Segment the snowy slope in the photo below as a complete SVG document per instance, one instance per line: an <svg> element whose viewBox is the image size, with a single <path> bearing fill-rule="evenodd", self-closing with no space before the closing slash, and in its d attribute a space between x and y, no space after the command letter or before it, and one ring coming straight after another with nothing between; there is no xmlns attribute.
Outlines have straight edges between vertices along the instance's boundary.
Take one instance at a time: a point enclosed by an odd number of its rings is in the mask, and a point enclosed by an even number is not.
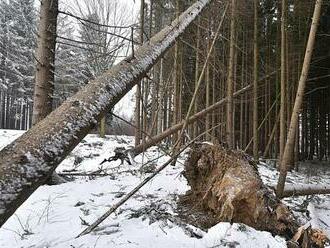
<svg viewBox="0 0 330 248"><path fill-rule="evenodd" d="M270 233L257 231L244 225L236 224L220 223L205 232L192 226L179 224L175 221L177 214L175 210L178 195L185 193L188 188L186 181L181 174L183 157L175 167L170 166L148 184L92 233L77 239L74 238L86 227L85 223L91 223L101 215L149 174L155 167L163 163L168 157L158 158L161 153L154 147L144 155L136 158L136 164L131 166L126 164L121 166L119 161L107 163L102 168L98 165L103 159L112 155L115 147L132 145L133 141L132 137L118 136L110 136L103 140L94 135L88 135L84 140L58 168L57 172L72 171L69 173L82 173L100 170L108 175L101 177L77 177L74 181L55 186L42 186L25 202L0 230L0 247L6 248L19 247L86 247L194 247L286 247L284 239L277 237L272 237ZM19 136L23 132L4 130L0 130L0 149ZM261 167L261 173L266 180L276 179L276 172L265 165ZM314 211L322 219L318 223L330 223L330 217L322 217L329 214L327 210L322 207L322 212ZM141 169L142 162L154 161ZM299 199L289 203L294 205L299 203ZM330 202L323 199L323 203L317 207ZM191 237L193 233L200 238Z"/></svg>

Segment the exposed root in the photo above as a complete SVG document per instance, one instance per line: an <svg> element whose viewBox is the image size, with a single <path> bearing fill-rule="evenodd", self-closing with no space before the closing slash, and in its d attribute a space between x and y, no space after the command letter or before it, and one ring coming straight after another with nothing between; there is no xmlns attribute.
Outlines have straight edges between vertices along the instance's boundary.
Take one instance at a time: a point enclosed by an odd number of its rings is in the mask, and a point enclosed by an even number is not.
<svg viewBox="0 0 330 248"><path fill-rule="evenodd" d="M192 190L185 196L192 202L198 203L204 211L211 212L214 219L218 222L223 221L243 223L260 230L268 231L275 235L281 235L291 239L299 226L290 210L281 201L277 199L274 193L262 183L255 164L244 152L228 150L221 147L208 144L204 144L194 148L186 162L184 175L187 179Z"/></svg>
<svg viewBox="0 0 330 248"><path fill-rule="evenodd" d="M184 176L186 177L191 188L181 199L180 209L189 208L193 214L194 218L188 217L194 225L205 227L210 227L219 222L227 221L233 223L242 223L259 230L271 232L274 235L279 235L284 236L288 241L288 247L323 247L328 238L322 231L303 226L299 228L299 224L290 209L277 198L272 189L265 186L260 177L255 163L252 158L240 151L229 150L222 147L209 144L199 145L194 147L185 163L185 167ZM204 217L198 222L199 216L203 216L204 212Z"/></svg>

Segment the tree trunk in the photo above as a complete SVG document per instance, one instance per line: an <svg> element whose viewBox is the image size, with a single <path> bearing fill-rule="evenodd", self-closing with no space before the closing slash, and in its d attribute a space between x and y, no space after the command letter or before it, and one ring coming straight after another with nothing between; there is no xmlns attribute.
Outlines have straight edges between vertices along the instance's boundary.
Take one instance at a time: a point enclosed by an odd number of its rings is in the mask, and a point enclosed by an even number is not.
<svg viewBox="0 0 330 248"><path fill-rule="evenodd" d="M110 109L145 76L148 71L195 19L211 0L199 0L188 9L169 26L165 28L152 38L148 44L144 44L136 53L134 57L128 58L92 81L76 94L65 102L57 109L19 138L3 149L0 153L0 226L2 226L5 222L26 199L48 178L58 165L88 133L106 111Z"/></svg>
<svg viewBox="0 0 330 248"><path fill-rule="evenodd" d="M229 62L228 69L227 92L227 114L226 119L227 117L226 128L226 139L228 146L228 147L233 148L234 144L234 126L233 121L234 115L233 110L234 112L233 103L234 82L235 52L235 47L236 25L236 0L231 0L231 17L230 24L231 22L230 29L230 41Z"/></svg>
<svg viewBox="0 0 330 248"><path fill-rule="evenodd" d="M34 125L46 117L52 110L52 101L54 89L54 69L55 57L56 35L57 24L58 6L58 0L42 0L40 7L40 20L38 30L38 42L36 54L37 66L36 65L35 86L34 95L33 114L32 123Z"/></svg>
<svg viewBox="0 0 330 248"><path fill-rule="evenodd" d="M200 18L198 18L197 24L197 28L196 47L196 51L195 70L195 89L198 83L200 71L199 65L200 59L199 51L200 49ZM198 135L198 124L196 121L193 125L193 138L197 137ZM198 111L198 102L197 100L194 104L194 113L197 113Z"/></svg>
<svg viewBox="0 0 330 248"><path fill-rule="evenodd" d="M142 85L142 81L138 83L136 87L136 96L135 119L135 146L139 145L142 137L142 133L141 128L142 128L141 123L141 103L142 91L141 93ZM140 42L142 45L144 41L143 37L144 37L143 31L144 33L144 9L145 1L143 0L141 0L140 15Z"/></svg>
<svg viewBox="0 0 330 248"><path fill-rule="evenodd" d="M99 126L99 130L100 128L99 134L101 138L105 138L106 130L106 118L107 117L103 116L100 121Z"/></svg>
<svg viewBox="0 0 330 248"><path fill-rule="evenodd" d="M282 195L286 179L287 171L290 166L289 162L291 161L295 140L295 134L298 123L299 115L301 110L306 82L308 75L314 47L315 39L320 18L321 12L322 0L317 0L315 4L315 8L309 37L307 45L302 71L299 81L298 86L294 107L292 113L288 136L284 151L283 156L280 163L280 174L277 187L277 191L278 197Z"/></svg>
<svg viewBox="0 0 330 248"><path fill-rule="evenodd" d="M253 39L254 45L253 74L253 155L255 160L258 160L259 155L258 154L258 101L258 52L259 54L258 47L258 6L259 0L254 0L254 41Z"/></svg>
<svg viewBox="0 0 330 248"><path fill-rule="evenodd" d="M210 66L211 62L210 60L207 64L205 75L205 85L206 83L205 90L205 108L209 107L211 99L210 98L211 85L210 72ZM211 128L211 117L209 113L207 114L206 115L205 122L205 126L206 136L205 140L210 141L211 141L212 136L211 135L211 131L209 131ZM208 52L210 49L211 43L211 39L210 32L212 32L210 22L210 11L208 11L207 24L207 29L209 30L207 33L207 47L206 51Z"/></svg>
<svg viewBox="0 0 330 248"><path fill-rule="evenodd" d="M285 186L283 193L281 196L282 197L302 196L312 195L321 194L330 194L330 186L328 185L318 185L320 184L312 185L313 184L307 185L290 185L290 184Z"/></svg>
<svg viewBox="0 0 330 248"><path fill-rule="evenodd" d="M181 119L181 100L182 96L181 95L182 91L181 86L182 88L181 81L181 73L182 69L181 60L181 49L182 51L181 43L178 39L175 44L174 53L174 76L173 80L174 86L174 112L173 125L177 124ZM176 18L180 15L181 9L181 0L176 0ZM178 135L177 134L173 136L173 141L174 143L177 139Z"/></svg>
<svg viewBox="0 0 330 248"><path fill-rule="evenodd" d="M56 39L57 29L58 0L42 0L40 6L40 20L38 34L37 59L37 66L35 76L35 82L33 112L32 124L34 125L46 117L52 110L55 78L54 73ZM66 180L59 180L60 177L54 172L47 183L54 185Z"/></svg>
<svg viewBox="0 0 330 248"><path fill-rule="evenodd" d="M286 122L286 112L285 114L286 106L286 72L286 54L285 50L286 44L286 33L287 25L286 27L287 21L287 0L282 0L281 15L281 80L280 89L281 93L280 108L280 143L280 161L282 159L285 144Z"/></svg>
<svg viewBox="0 0 330 248"><path fill-rule="evenodd" d="M272 142L276 136L275 134L278 127L278 123L280 119L279 117L281 116L277 116L277 118L275 122L272 130L270 135L266 146L264 151L263 156L265 158L267 157L270 150L270 147ZM271 155L270 153L269 155ZM276 140L275 141L276 143Z"/></svg>

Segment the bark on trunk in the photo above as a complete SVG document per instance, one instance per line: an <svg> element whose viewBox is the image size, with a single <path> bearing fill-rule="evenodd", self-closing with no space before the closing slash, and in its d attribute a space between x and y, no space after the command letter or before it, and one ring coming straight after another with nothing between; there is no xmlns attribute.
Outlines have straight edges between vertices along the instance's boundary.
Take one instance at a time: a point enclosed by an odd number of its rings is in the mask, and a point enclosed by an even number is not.
<svg viewBox="0 0 330 248"><path fill-rule="evenodd" d="M142 81L137 84L136 88L136 96L135 119L135 127L136 125L135 132L135 146L140 144L140 142L142 137L141 112L141 108L142 88ZM141 0L140 13L140 43L143 44L144 40L144 19L145 13L144 9L145 5L145 1Z"/></svg>
<svg viewBox="0 0 330 248"><path fill-rule="evenodd" d="M285 126L286 120L286 111L285 113L286 107L286 79L285 75L286 71L286 59L285 46L287 26L286 27L287 21L287 0L282 0L281 15L281 79L280 90L281 94L280 107L280 135L279 139L280 147L280 161L282 159L285 144L286 124Z"/></svg>
<svg viewBox="0 0 330 248"><path fill-rule="evenodd" d="M233 121L234 115L233 111L234 111L233 95L234 89L234 82L235 54L235 47L236 25L236 0L231 0L231 14L230 37L230 43L229 60L228 69L227 92L227 106L226 108L227 112L226 135L226 140L229 147L232 148L234 147L234 126Z"/></svg>
<svg viewBox="0 0 330 248"><path fill-rule="evenodd" d="M258 93L258 52L259 54L258 47L258 6L259 2L258 0L254 0L254 41L253 39L254 45L254 49L253 70L253 153L254 159L258 160L259 155L258 154L259 151L258 146Z"/></svg>
<svg viewBox="0 0 330 248"><path fill-rule="evenodd" d="M56 39L57 29L58 0L42 0L40 6L40 20L38 30L37 62L35 77L35 83L33 107L32 124L34 125L46 117L52 111L54 88L54 80L55 82L54 72ZM47 182L47 184L53 185L65 182L65 180L61 178L54 172Z"/></svg>
<svg viewBox="0 0 330 248"><path fill-rule="evenodd" d="M36 53L37 61L35 82L33 112L32 124L34 125L46 117L52 110L52 102L54 87L54 71L55 57L56 35L57 26L58 4L58 0L42 0L40 7L40 20L38 30L38 44Z"/></svg>
<svg viewBox="0 0 330 248"><path fill-rule="evenodd" d="M195 71L195 89L198 83L200 72L199 64L200 62L200 56L199 54L201 34L200 27L200 18L198 18L197 24L197 28L196 47L196 52ZM197 137L198 135L199 130L198 129L198 124L196 121L193 126L193 138ZM198 111L198 101L196 101L194 105L194 113L197 113Z"/></svg>
<svg viewBox="0 0 330 248"><path fill-rule="evenodd" d="M125 60L90 83L75 95L67 100L57 109L23 135L0 152L0 226L2 226L5 222L26 199L48 178L58 165L73 149L99 120L105 112L110 109L138 82L143 78L146 73L195 19L211 0L199 0L194 4L169 26L165 28L139 49L134 56Z"/></svg>

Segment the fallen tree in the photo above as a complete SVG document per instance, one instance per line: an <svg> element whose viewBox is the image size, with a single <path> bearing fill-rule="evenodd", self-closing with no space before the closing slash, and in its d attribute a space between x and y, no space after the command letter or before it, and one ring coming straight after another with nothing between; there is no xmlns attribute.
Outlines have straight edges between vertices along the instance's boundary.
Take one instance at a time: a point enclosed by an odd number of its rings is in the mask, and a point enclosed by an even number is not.
<svg viewBox="0 0 330 248"><path fill-rule="evenodd" d="M241 151L236 151L209 144L196 144L185 163L185 169L184 174L191 188L181 200L181 204L188 206L189 209L199 209L207 214L210 219L210 224L226 221L228 222L243 223L259 230L268 231L275 235L285 236L287 240L292 240L299 229L299 224L290 209L277 198L274 191L264 185L258 173L257 165L251 158ZM312 235L308 239L313 243L321 243L326 241L313 240Z"/></svg>
<svg viewBox="0 0 330 248"><path fill-rule="evenodd" d="M111 109L118 101L140 81L157 61L196 18L211 0L199 0L189 8L179 17L136 51L132 57L126 59L90 83L75 95L67 100L57 109L19 138L3 149L0 153L0 226L2 226L5 222L15 211L39 186L43 184L54 171L58 165L88 133L102 117L106 111Z"/></svg>
<svg viewBox="0 0 330 248"><path fill-rule="evenodd" d="M303 196L321 194L330 194L330 187L329 185L309 184L303 184L299 185L295 184L296 185L290 184L286 184L283 192L281 196L282 197Z"/></svg>

